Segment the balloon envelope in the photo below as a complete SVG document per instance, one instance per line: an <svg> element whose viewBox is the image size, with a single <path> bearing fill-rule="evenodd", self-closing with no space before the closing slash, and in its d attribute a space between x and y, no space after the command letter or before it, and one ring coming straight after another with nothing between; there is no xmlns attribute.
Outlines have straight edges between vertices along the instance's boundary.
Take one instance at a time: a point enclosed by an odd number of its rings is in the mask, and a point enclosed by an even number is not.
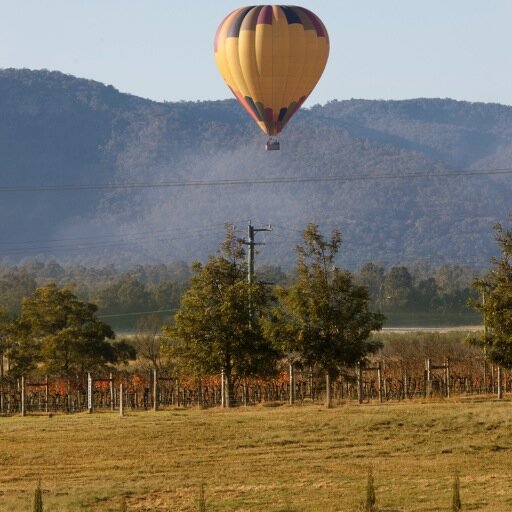
<svg viewBox="0 0 512 512"><path fill-rule="evenodd" d="M228 15L221 23L215 36L214 49L216 63L224 79L238 100L250 114L264 133L270 136L278 135L286 124L311 93L321 76L326 64L329 52L329 40L326 28L320 19L309 10L297 6L264 5L239 8Z"/></svg>

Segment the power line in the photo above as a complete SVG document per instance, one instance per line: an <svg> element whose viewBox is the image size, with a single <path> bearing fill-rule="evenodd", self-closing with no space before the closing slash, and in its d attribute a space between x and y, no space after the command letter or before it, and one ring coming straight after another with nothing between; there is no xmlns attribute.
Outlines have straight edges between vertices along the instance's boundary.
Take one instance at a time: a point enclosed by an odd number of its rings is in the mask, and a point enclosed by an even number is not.
<svg viewBox="0 0 512 512"><path fill-rule="evenodd" d="M132 238L128 237L117 241L100 241L90 244L62 244L22 247L10 247L0 250L0 254L5 256L30 253L42 253L56 251L82 251L96 249L107 249L126 246L151 241L165 243L169 243L199 236L206 232L213 232L220 229L220 224L218 228L200 229L185 231L179 236L171 236L160 238L155 238L151 232L144 235L138 235ZM41 241L42 244L47 244L48 242ZM74 239L68 239L70 242ZM63 239L64 242L68 240Z"/></svg>
<svg viewBox="0 0 512 512"><path fill-rule="evenodd" d="M160 313L173 312L177 311L177 308L172 308L170 309L163 309L150 311L136 312L129 313L111 314L101 314L95 315L99 318L111 318L120 317L135 316L153 314Z"/></svg>
<svg viewBox="0 0 512 512"><path fill-rule="evenodd" d="M51 239L41 239L12 242L4 242L0 241L0 246L5 245L43 244L69 242L105 239L114 239L119 236L119 234L109 233L111 234L97 235L90 235L86 236ZM213 228L217 228L224 227L225 223L216 223L218 224L207 225L200 228L181 228L169 229L151 230L151 236L158 234L168 234L181 233L188 234L196 232L200 232L209 231ZM142 236L148 236L148 231L147 229L143 231L121 233L120 235L123 239Z"/></svg>
<svg viewBox="0 0 512 512"><path fill-rule="evenodd" d="M266 177L255 179L233 179L177 181L117 183L112 183L81 185L51 185L29 186L6 186L0 187L0 193L15 193L63 191L110 190L151 189L187 187L237 186L277 184L311 183L334 182L357 182L431 178L488 176L497 175L512 175L512 168L498 168L494 169L462 169L454 170L409 172L402 174L382 174L336 175L311 176L295 177Z"/></svg>

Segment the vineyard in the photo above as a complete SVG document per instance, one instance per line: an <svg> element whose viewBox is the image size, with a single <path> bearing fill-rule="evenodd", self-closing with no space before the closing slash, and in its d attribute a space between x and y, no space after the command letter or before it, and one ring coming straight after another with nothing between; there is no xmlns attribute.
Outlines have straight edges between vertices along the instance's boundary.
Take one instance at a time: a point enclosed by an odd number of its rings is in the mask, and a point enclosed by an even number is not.
<svg viewBox="0 0 512 512"><path fill-rule="evenodd" d="M329 381L323 373L296 369L291 365L275 379L238 379L229 402L239 406L252 406L260 404L299 403L324 403L329 398L329 405L338 405L353 401L360 403L374 401L384 402L432 398L444 398L496 394L498 398L512 391L512 372L506 371L475 356L468 359L456 360L446 358L439 362L431 359L412 361L375 359L353 369L347 369L335 379ZM27 378L13 379L3 378L0 384L0 414L65 413L99 410L141 410L182 407L224 407L223 396L227 392L221 375L195 378L160 373L155 370L143 373L116 372L105 375L85 375L71 379L44 378L44 379Z"/></svg>

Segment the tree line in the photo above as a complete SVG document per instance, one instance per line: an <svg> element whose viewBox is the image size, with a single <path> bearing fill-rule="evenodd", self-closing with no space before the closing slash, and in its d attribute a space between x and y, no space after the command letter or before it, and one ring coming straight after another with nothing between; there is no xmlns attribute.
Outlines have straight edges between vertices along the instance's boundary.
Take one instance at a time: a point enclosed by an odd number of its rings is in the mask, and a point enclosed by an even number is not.
<svg viewBox="0 0 512 512"><path fill-rule="evenodd" d="M88 267L81 265L65 265L53 260L45 262L32 259L18 265L0 265L0 305L11 318L19 314L22 298L31 295L38 287L53 283L60 287L67 287L81 300L98 305L98 315L103 318L117 331L137 331L138 321L153 311L162 323L179 308L181 297L190 285L191 265L181 261L158 264L137 265L122 271L111 265L100 267ZM477 298L478 293L471 284L480 274L465 265L447 264L432 268L419 262L410 266L396 265L387 266L377 262L367 262L353 272L355 283L368 287L371 308L384 314L387 319L387 325L408 325L420 322L421 325L459 325L479 323L480 314L468 306L468 300ZM292 282L297 276L295 268L284 268L269 264L258 266L255 278L279 287Z"/></svg>
<svg viewBox="0 0 512 512"><path fill-rule="evenodd" d="M336 257L341 246L341 234L335 229L327 239L315 224L309 224L303 233L302 243L296 247L296 265L293 273L276 286L262 280L247 278L245 241L236 237L234 227L227 225L225 238L217 255L211 257L204 263L197 262L192 265L190 279L179 299L177 311L162 329L155 328L145 339L138 337L140 353L156 366L163 356L171 362L174 370L197 376L224 373L229 397L236 378L274 376L284 360L301 367L322 370L330 380L348 366L352 366L382 348L382 343L371 334L383 328L385 317L379 303L382 297L370 298L370 286L361 283L361 277L336 266ZM35 290L22 299L19 313L13 318L3 309L0 318L0 346L2 375L7 360L7 371L14 376L35 372L62 376L100 370L135 359L137 350L132 341L117 340L111 327L98 316L98 306L82 300L69 289L50 283ZM470 341L483 347L491 361L507 367L512 366L512 232L498 224L495 228L495 236L502 256L493 260L491 268L474 283L477 294L471 305L485 316L485 330L483 336ZM384 276L379 288L390 294L385 300L402 301L406 287L389 287L393 275L408 275L402 270L381 274L375 264L365 274ZM149 320L144 330L147 334L153 324Z"/></svg>

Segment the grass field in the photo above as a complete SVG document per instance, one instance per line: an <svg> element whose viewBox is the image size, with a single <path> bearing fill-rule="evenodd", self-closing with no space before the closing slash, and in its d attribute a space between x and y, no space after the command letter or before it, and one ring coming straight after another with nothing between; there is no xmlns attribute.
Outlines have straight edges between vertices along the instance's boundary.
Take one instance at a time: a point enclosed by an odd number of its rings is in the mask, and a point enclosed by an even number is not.
<svg viewBox="0 0 512 512"><path fill-rule="evenodd" d="M204 481L207 511L324 512L357 510L365 495L368 467L373 469L379 511L450 511L453 476L459 472L463 510L498 512L512 510L512 401L485 401L346 405L327 410L315 405L249 408L232 410L179 410L128 414L124 418L110 413L72 416L0 418L0 511L30 511L34 490L40 477L44 491L45 511L119 511L123 495L127 498L128 510L175 511L198 511L199 484Z"/></svg>

